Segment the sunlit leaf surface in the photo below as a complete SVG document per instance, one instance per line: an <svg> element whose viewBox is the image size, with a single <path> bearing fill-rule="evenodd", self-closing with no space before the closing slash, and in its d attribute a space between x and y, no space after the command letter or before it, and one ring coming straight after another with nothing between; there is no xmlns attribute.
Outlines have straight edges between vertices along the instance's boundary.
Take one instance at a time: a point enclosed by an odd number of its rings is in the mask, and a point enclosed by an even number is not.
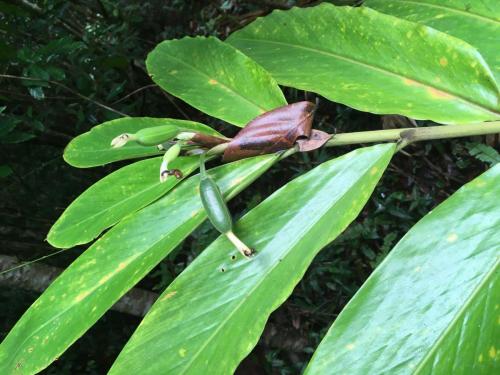
<svg viewBox="0 0 500 375"><path fill-rule="evenodd" d="M186 37L179 40L170 40L160 43L148 56L146 63L148 71L155 82L165 90L204 112L210 115L238 126L244 126L252 119L269 110L287 104L285 99L275 80L260 66L241 52L213 37L206 38L202 37L191 38Z"/></svg>
<svg viewBox="0 0 500 375"><path fill-rule="evenodd" d="M338 7L325 3L310 8L297 8L287 11L275 11L268 16L261 18L228 37L228 42L250 56L267 69L280 84L319 93L329 99L363 111L386 114L400 114L417 119L429 119L443 123L462 123L500 118L499 92L490 69L475 48L459 39L426 26L383 14L368 8Z"/></svg>
<svg viewBox="0 0 500 375"><path fill-rule="evenodd" d="M400 241L340 314L319 346L308 367L306 375L347 373L355 375L376 374L455 374L465 375L498 373L500 354L499 347L500 327L499 323L500 281L499 255L500 251L500 208L497 201L500 196L500 165L497 165L459 190L417 223Z"/></svg>
<svg viewBox="0 0 500 375"><path fill-rule="evenodd" d="M340 234L358 214L368 199L394 152L394 145L385 144L357 150L331 161L325 162L308 173L290 182L252 210L237 223L235 231L245 243L256 249L257 253L252 259L244 258L224 236L218 238L166 289L123 350L111 370L111 374L135 373L148 374L232 374L238 364L254 347L270 314L288 297L317 253Z"/></svg>

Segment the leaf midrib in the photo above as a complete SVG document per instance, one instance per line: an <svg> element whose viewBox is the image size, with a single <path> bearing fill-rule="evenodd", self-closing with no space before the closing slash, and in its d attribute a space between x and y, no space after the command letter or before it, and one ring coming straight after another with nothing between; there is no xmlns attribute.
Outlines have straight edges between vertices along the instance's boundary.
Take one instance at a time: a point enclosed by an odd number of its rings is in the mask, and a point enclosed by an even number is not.
<svg viewBox="0 0 500 375"><path fill-rule="evenodd" d="M476 18L489 22L496 24L500 24L498 20L476 13L465 10L454 8L448 6L435 4L431 3L419 2L411 0L389 0L389 2L409 3L418 6L425 6L433 8L442 9L452 12L458 13L469 17ZM384 2L388 2L387 0Z"/></svg>
<svg viewBox="0 0 500 375"><path fill-rule="evenodd" d="M251 294L267 279L268 275L276 269L276 267L280 265L280 262L275 262L273 266L268 269L263 275L263 276L246 294L239 304L237 304L233 310L212 334L208 337L206 341L198 351L196 351L193 357L186 365L181 374L185 374L198 356L201 354L206 347L227 323L231 319L233 315L237 313L242 305L249 299ZM297 236L295 241L293 241L291 245L283 254L282 258L285 258L295 247L298 242L303 238L303 234L309 232L314 225L323 218L325 214L337 204L339 200L337 200L334 204L323 210L321 216L309 226L302 226L303 230L300 232L300 236ZM369 168L355 181L357 182L367 174L369 170ZM347 192L356 184L354 182L344 191ZM370 164L371 167L380 160L382 156L379 156L376 162ZM345 196L345 192L341 199Z"/></svg>
<svg viewBox="0 0 500 375"><path fill-rule="evenodd" d="M264 43L281 45L304 50L325 55L339 60L343 60L384 74L388 76L392 76L401 79L410 79L419 84L425 87L445 93L462 102L493 114L497 116L500 115L500 110L498 111L494 108L486 107L479 103L475 102L470 99L449 91L444 91L444 89L433 86L410 75L406 76L383 68L378 66L368 64L368 63L335 53L303 45L279 41L264 39L238 37L234 40L247 41L257 43ZM493 77L491 77L493 83Z"/></svg>
<svg viewBox="0 0 500 375"><path fill-rule="evenodd" d="M268 110L255 102L246 97L242 95L237 91L235 89L228 86L224 83L217 79L217 83L236 96L242 99L248 103L252 106L257 108L262 114ZM197 72L201 75L209 79L219 78L220 77L211 76L197 67L189 64L180 59L179 59L172 55L167 52L164 52L168 57L176 61L182 65L186 66Z"/></svg>

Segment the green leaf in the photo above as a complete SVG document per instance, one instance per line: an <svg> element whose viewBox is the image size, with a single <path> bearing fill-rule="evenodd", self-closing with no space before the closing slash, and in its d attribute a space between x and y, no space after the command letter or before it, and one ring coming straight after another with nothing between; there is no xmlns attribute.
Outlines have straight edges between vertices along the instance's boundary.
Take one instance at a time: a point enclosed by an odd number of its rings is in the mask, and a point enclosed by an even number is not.
<svg viewBox="0 0 500 375"><path fill-rule="evenodd" d="M472 142L467 142L465 145L470 154L479 160L489 164L494 165L500 162L500 155L498 151L492 147L482 143Z"/></svg>
<svg viewBox="0 0 500 375"><path fill-rule="evenodd" d="M235 231L242 240L258 252L252 259L243 258L225 236L221 236L204 251L162 294L125 347L110 371L110 374L136 373L147 374L230 374L256 344L268 317L290 294L317 253L343 231L362 209L394 152L394 144L384 144L358 150L323 164L289 183L243 217L236 225Z"/></svg>
<svg viewBox="0 0 500 375"><path fill-rule="evenodd" d="M98 237L102 231L115 224L127 215L144 207L163 195L174 187L180 180L173 177L167 179L166 183L160 183L159 176L159 171L162 158L152 158L135 163L122 168L100 180L85 191L74 201L67 208L48 233L47 240L53 247L68 248L80 244L84 244ZM198 167L198 157L181 157L172 162L172 168L181 170L184 176L188 175Z"/></svg>
<svg viewBox="0 0 500 375"><path fill-rule="evenodd" d="M295 8L289 11L275 11L268 16L257 20L229 37L228 42L253 58L271 73L280 84L316 92L330 99L364 111L386 114L400 114L417 119L429 119L443 123L463 123L496 119L500 118L499 92L490 70L479 53L470 45L456 38L422 25L395 18L366 8L337 7L326 3L315 7L303 9Z"/></svg>
<svg viewBox="0 0 500 375"><path fill-rule="evenodd" d="M498 49L500 30L500 2L496 0L482 0L478 1L462 0L426 0L422 1L406 0L366 0L364 4L378 11L414 22L418 22L454 36L464 40L478 49L490 66L497 82L500 82L500 56Z"/></svg>
<svg viewBox="0 0 500 375"><path fill-rule="evenodd" d="M159 126L169 125L215 135L220 135L218 132L207 126L196 122L174 119L165 118L129 117L108 121L92 128L90 131L82 134L73 139L67 146L64 152L64 158L66 162L73 166L83 168L98 166L120 160L156 155L160 153L156 146L143 146L131 141L121 148L112 148L110 144L112 139L123 133L134 133L141 129Z"/></svg>
<svg viewBox="0 0 500 375"><path fill-rule="evenodd" d="M166 196L135 214L128 216L98 240L69 266L50 286L19 320L0 346L0 374L12 374L19 368L24 373L29 374L38 372L45 368L102 316L121 296L141 279L168 254L206 218L198 192L199 176L193 176L182 183ZM260 157L247 159L225 165L209 171L229 200L233 197L269 168L278 159L274 154Z"/></svg>
<svg viewBox="0 0 500 375"><path fill-rule="evenodd" d="M146 62L147 68L153 80L162 88L200 110L210 115L239 126L244 126L251 120L261 114L287 103L275 80L260 66L241 52L213 37L206 38L202 37L191 38L187 37L180 40L171 40L160 43L148 56Z"/></svg>
<svg viewBox="0 0 500 375"><path fill-rule="evenodd" d="M306 374L342 373L348 370L349 374L495 374L494 368L498 369L498 304L500 300L499 244L500 212L498 201L500 194L500 165L497 165L459 190L422 219L410 230L369 278L336 320L319 346L307 369Z"/></svg>

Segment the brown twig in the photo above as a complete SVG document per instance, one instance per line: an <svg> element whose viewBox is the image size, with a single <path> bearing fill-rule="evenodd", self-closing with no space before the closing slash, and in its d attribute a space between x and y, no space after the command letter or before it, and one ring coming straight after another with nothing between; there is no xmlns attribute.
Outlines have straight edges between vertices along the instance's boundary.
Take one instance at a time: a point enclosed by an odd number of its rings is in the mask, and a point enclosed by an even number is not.
<svg viewBox="0 0 500 375"><path fill-rule="evenodd" d="M129 117L129 115L112 108L106 105L80 93L70 88L63 84L56 81L36 78L18 76L6 74L0 74L0 78L16 79L21 80L33 81L44 82L52 84L60 87L75 95L80 98L88 101L100 107L120 115L124 117Z"/></svg>
<svg viewBox="0 0 500 375"><path fill-rule="evenodd" d="M0 255L0 272L17 267L12 271L0 274L0 285L29 290L38 292L42 292L51 284L54 279L58 277L63 270L59 268L40 263L33 263L25 266L15 257L4 255ZM143 317L157 298L157 294L149 291L137 288L133 288L118 301L111 309L131 315L139 317Z"/></svg>

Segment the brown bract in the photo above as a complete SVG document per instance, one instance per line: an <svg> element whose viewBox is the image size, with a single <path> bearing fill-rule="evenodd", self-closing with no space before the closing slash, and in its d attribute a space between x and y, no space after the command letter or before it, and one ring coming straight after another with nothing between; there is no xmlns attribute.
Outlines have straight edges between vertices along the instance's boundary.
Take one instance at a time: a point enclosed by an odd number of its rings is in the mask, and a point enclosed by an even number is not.
<svg viewBox="0 0 500 375"><path fill-rule="evenodd" d="M223 143L227 143L228 139L226 139L210 135L200 133L196 133L192 139L191 138L191 142L204 147L207 148L211 148Z"/></svg>
<svg viewBox="0 0 500 375"><path fill-rule="evenodd" d="M265 113L257 117L247 124L230 142L223 156L223 161L233 161L245 158L289 149L295 146L300 139L304 148L310 150L321 146L329 137L322 143L318 147L318 140L325 138L325 133L314 130L315 138L314 145L306 143L311 140L312 130L312 122L314 114L315 104L307 101L303 101L281 107Z"/></svg>

